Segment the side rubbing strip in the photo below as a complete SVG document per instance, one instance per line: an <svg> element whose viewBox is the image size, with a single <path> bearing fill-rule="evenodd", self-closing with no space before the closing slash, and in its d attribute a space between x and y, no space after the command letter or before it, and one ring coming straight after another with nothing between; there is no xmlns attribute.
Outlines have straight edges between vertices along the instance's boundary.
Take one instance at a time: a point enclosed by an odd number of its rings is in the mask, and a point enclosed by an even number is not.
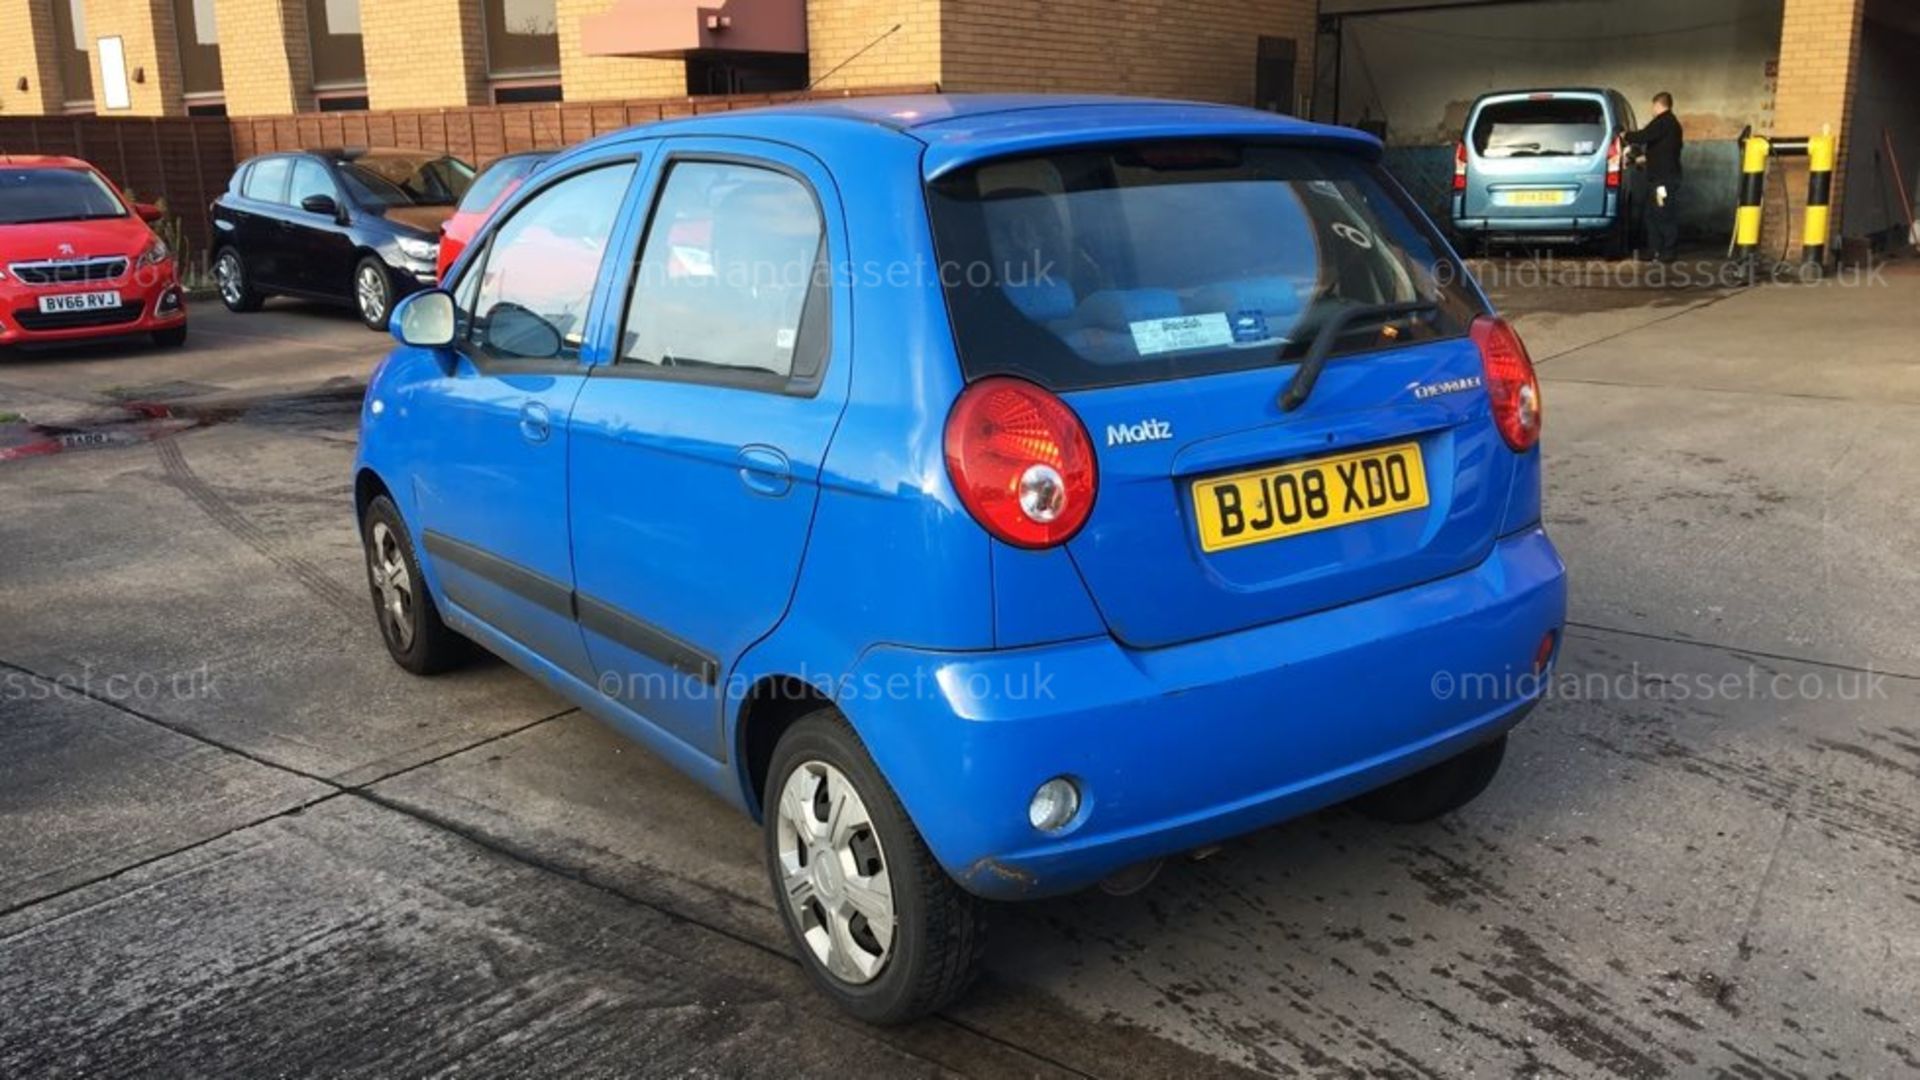
<svg viewBox="0 0 1920 1080"><path fill-rule="evenodd" d="M641 621L605 603L584 595L576 595L579 622L584 628L611 640L630 650L650 657L684 674L695 676L708 685L716 684L718 665L715 659L664 631Z"/></svg>
<svg viewBox="0 0 1920 1080"><path fill-rule="evenodd" d="M465 542L429 530L424 533L425 546L429 555L484 579L558 615L573 618L572 592L566 584L537 573Z"/></svg>

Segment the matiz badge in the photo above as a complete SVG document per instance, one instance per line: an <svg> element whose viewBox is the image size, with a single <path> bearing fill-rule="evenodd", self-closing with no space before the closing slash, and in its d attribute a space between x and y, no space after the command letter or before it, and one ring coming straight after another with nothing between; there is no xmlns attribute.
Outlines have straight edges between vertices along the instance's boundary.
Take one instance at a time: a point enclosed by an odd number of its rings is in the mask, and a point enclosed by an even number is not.
<svg viewBox="0 0 1920 1080"><path fill-rule="evenodd" d="M1424 400L1437 396L1462 392L1478 388L1483 385L1483 377L1477 375L1424 384L1409 384L1416 400Z"/></svg>
<svg viewBox="0 0 1920 1080"><path fill-rule="evenodd" d="M1109 424L1106 430L1106 443L1108 447L1166 440L1172 439L1172 428L1170 422L1154 419L1150 419L1131 424Z"/></svg>

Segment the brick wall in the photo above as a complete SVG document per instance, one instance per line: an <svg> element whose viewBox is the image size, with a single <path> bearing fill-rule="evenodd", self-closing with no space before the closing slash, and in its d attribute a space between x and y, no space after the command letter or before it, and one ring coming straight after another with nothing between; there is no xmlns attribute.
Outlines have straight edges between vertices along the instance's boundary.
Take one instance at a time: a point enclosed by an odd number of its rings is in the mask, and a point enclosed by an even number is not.
<svg viewBox="0 0 1920 1080"><path fill-rule="evenodd" d="M55 49L55 31L50 0L0 0L0 27L4 27L9 41L4 51L0 53L0 116L39 115L59 113L64 95ZM28 88L23 92L16 87L22 77L28 79Z"/></svg>
<svg viewBox="0 0 1920 1080"><path fill-rule="evenodd" d="M613 0L555 0L564 98L569 101L609 101L634 98L682 95L686 89L685 65L680 60L593 56L584 54L580 22L585 17L602 13L611 6Z"/></svg>
<svg viewBox="0 0 1920 1080"><path fill-rule="evenodd" d="M485 27L480 0L361 0L361 24L370 106L375 110L432 107L452 107L485 103L490 100L486 77Z"/></svg>
<svg viewBox="0 0 1920 1080"><path fill-rule="evenodd" d="M1162 96L1251 104L1254 91L1257 38L1262 35L1289 37L1297 42L1296 92L1309 90L1317 17L1317 0L1224 0L1204 6L1145 0L943 0L941 23L941 83L946 90L1085 91Z"/></svg>
<svg viewBox="0 0 1920 1080"><path fill-rule="evenodd" d="M222 82L228 112L230 116L267 115L310 109L313 101L308 22L304 0L217 0L215 17L221 48Z"/></svg>
<svg viewBox="0 0 1920 1080"><path fill-rule="evenodd" d="M1857 73L1865 0L1787 0L1783 14L1773 134L1796 137L1817 134L1825 124L1841 135L1848 132ZM1799 257L1807 181L1806 160L1783 159L1779 176L1769 181L1784 183L1790 216L1782 218L1779 200L1769 195L1762 249L1776 252L1784 237L1789 261ZM1836 226L1841 222L1847 161L1852 148L1842 138L1835 173L1831 219Z"/></svg>
<svg viewBox="0 0 1920 1080"><path fill-rule="evenodd" d="M170 0L85 0L86 35L94 44L92 49L96 110L102 115L143 116L184 115L175 24ZM123 41L125 71L131 106L125 110L108 110L106 98L107 82L100 68L99 39L118 35ZM136 73L144 74L144 81L135 81Z"/></svg>
<svg viewBox="0 0 1920 1080"><path fill-rule="evenodd" d="M914 83L942 83L942 25L940 0L812 0L807 6L810 77L818 81L818 89L845 89ZM875 45L874 41L898 23L901 28Z"/></svg>

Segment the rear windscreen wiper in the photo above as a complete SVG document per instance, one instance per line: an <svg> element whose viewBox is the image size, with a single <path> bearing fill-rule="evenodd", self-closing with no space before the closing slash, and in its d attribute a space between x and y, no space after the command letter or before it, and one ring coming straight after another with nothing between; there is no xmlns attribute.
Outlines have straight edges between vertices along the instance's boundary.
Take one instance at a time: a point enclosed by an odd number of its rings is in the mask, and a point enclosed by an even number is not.
<svg viewBox="0 0 1920 1080"><path fill-rule="evenodd" d="M1298 369L1278 400L1283 411L1290 412L1302 405L1311 394L1335 342L1351 330L1359 326L1387 322L1407 317L1437 312L1440 305L1432 300L1413 301L1353 307L1334 315L1321 325Z"/></svg>

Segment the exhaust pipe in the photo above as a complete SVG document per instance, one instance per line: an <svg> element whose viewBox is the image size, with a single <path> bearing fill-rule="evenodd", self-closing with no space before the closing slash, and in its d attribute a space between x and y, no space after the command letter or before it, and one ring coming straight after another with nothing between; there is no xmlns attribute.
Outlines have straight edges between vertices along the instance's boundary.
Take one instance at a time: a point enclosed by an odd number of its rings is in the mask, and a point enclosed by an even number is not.
<svg viewBox="0 0 1920 1080"><path fill-rule="evenodd" d="M1108 895L1119 897L1131 895L1142 891L1156 879L1164 865L1164 859L1156 858L1121 869L1099 882L1099 888Z"/></svg>

